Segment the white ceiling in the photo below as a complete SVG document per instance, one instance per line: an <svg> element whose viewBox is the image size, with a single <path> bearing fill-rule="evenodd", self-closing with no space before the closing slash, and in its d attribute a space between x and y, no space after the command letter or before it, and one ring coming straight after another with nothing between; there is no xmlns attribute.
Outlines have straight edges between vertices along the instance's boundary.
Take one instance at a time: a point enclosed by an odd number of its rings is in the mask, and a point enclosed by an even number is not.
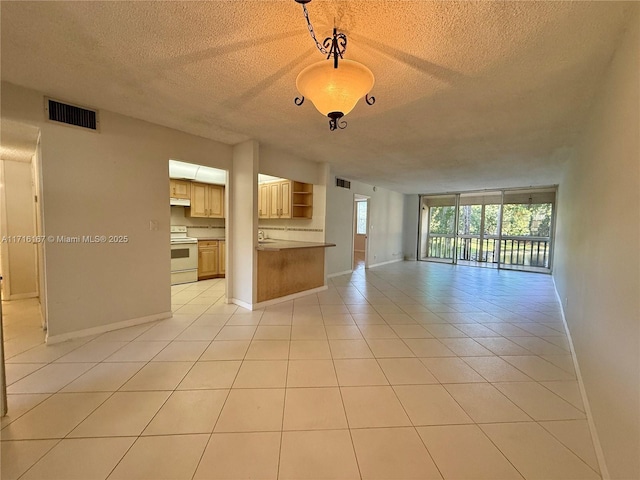
<svg viewBox="0 0 640 480"><path fill-rule="evenodd" d="M323 58L309 36L300 5L291 0L257 1L236 0L203 2L1 2L2 79L42 91L59 99L114 111L231 144L252 138L311 160L330 162L342 176L404 192L429 192L558 183L561 166L580 131L594 93L601 82L633 2L471 2L352 0L315 0L307 5L319 39L329 35L334 22L349 37L346 57L366 64L376 76L374 107L360 102L347 118L348 128L330 133L326 120L308 101L301 107L294 106L296 76L304 67Z"/></svg>

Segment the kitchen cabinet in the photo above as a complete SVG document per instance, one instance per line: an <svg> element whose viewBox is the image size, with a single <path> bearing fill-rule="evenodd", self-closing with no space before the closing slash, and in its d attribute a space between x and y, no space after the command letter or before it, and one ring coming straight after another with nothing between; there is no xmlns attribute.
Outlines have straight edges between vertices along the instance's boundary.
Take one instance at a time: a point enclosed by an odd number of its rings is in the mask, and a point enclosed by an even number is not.
<svg viewBox="0 0 640 480"><path fill-rule="evenodd" d="M183 180L170 179L170 198L187 199L191 199L191 182Z"/></svg>
<svg viewBox="0 0 640 480"><path fill-rule="evenodd" d="M258 199L259 219L266 219L270 218L269 213L269 203L270 199L269 190L269 184L259 184L259 195Z"/></svg>
<svg viewBox="0 0 640 480"><path fill-rule="evenodd" d="M223 240L198 240L198 280L201 280L220 277L224 277L226 273L226 242Z"/></svg>
<svg viewBox="0 0 640 480"><path fill-rule="evenodd" d="M198 241L198 280L200 280L217 277L219 274L219 242L216 240L212 241Z"/></svg>
<svg viewBox="0 0 640 480"><path fill-rule="evenodd" d="M259 219L273 219L312 218L313 202L313 185L305 183L288 180L279 181L264 183L259 185Z"/></svg>
<svg viewBox="0 0 640 480"><path fill-rule="evenodd" d="M191 182L191 196L190 194L191 205L185 209L185 215L189 217L210 218L224 218L224 186Z"/></svg>

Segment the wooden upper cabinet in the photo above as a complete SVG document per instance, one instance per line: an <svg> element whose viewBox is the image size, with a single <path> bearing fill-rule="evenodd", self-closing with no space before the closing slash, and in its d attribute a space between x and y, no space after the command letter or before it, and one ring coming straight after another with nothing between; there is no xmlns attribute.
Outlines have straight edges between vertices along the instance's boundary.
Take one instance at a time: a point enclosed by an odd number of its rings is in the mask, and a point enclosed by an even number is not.
<svg viewBox="0 0 640 480"><path fill-rule="evenodd" d="M269 184L259 184L258 210L259 209L258 215L260 219L270 218L269 214L270 204L269 188Z"/></svg>
<svg viewBox="0 0 640 480"><path fill-rule="evenodd" d="M312 218L313 194L313 185L289 180L278 181L265 183L259 185L259 218L263 219L268 218L279 218L283 219L300 218Z"/></svg>
<svg viewBox="0 0 640 480"><path fill-rule="evenodd" d="M224 187L216 185L209 185L209 192L210 197L209 210L209 217L214 218L224 218Z"/></svg>
<svg viewBox="0 0 640 480"><path fill-rule="evenodd" d="M191 182L183 180L170 179L170 198L191 199Z"/></svg>
<svg viewBox="0 0 640 480"><path fill-rule="evenodd" d="M186 215L190 217L213 218L224 218L224 186L198 183L192 181L191 188L191 206L186 209Z"/></svg>
<svg viewBox="0 0 640 480"><path fill-rule="evenodd" d="M191 190L191 206L187 210L189 217L208 217L208 193L209 195L208 184L192 183Z"/></svg>
<svg viewBox="0 0 640 480"><path fill-rule="evenodd" d="M291 211L291 181L284 181L280 183L280 218L292 218Z"/></svg>
<svg viewBox="0 0 640 480"><path fill-rule="evenodd" d="M269 218L279 218L280 216L281 201L280 188L280 182L279 182L269 184Z"/></svg>

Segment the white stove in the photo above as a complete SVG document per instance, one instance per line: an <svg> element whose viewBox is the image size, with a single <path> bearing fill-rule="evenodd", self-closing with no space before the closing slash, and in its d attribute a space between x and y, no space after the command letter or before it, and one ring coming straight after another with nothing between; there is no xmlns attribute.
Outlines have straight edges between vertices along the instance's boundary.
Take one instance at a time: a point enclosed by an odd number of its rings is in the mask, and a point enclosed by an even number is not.
<svg viewBox="0 0 640 480"><path fill-rule="evenodd" d="M187 226L171 226L171 285L194 282L198 281L198 254L197 239L192 237L187 236Z"/></svg>

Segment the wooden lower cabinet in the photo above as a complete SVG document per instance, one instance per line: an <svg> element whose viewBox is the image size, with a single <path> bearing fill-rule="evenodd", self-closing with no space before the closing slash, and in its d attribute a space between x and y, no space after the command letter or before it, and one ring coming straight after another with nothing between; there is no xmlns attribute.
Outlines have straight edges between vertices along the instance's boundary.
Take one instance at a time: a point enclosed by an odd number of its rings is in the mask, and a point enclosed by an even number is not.
<svg viewBox="0 0 640 480"><path fill-rule="evenodd" d="M198 280L225 277L226 271L226 242L223 240L204 240L198 242Z"/></svg>
<svg viewBox="0 0 640 480"><path fill-rule="evenodd" d="M226 241L220 239L218 249L219 257L218 268L219 276L225 277L226 273Z"/></svg>
<svg viewBox="0 0 640 480"><path fill-rule="evenodd" d="M258 251L258 272L257 301L261 302L320 287L324 286L324 279L325 247L314 247L312 248L288 249L277 251Z"/></svg>

